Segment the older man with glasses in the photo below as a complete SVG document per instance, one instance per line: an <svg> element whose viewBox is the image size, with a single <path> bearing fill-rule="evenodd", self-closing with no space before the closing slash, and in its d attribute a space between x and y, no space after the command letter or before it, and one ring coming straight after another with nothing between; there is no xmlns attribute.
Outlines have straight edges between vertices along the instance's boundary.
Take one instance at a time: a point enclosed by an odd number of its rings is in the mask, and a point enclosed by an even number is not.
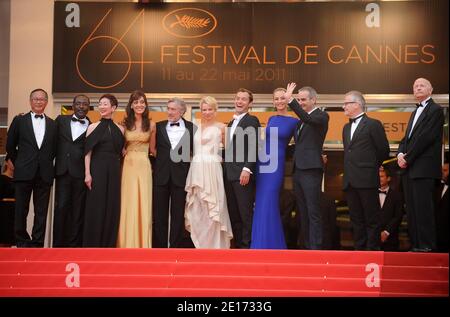
<svg viewBox="0 0 450 317"><path fill-rule="evenodd" d="M379 228L381 224L380 204L378 195L379 179L379 169L383 161L389 157L389 144L383 127L380 121L368 117L364 112L365 100L362 94L357 91L349 91L345 96L343 108L345 115L350 119L343 129L344 159L344 169L343 190L345 191L353 230L354 241L356 250L380 250Z"/></svg>
<svg viewBox="0 0 450 317"><path fill-rule="evenodd" d="M16 201L15 212L15 237L17 247L43 247L45 234L46 223L50 192L54 177L54 170L53 161L55 157L56 131L55 121L43 114L48 102L48 93L41 88L33 90L30 94L30 100L31 112L16 116L13 120L8 131L6 149L10 159L9 164L13 164L14 170L15 197ZM34 218L31 238L26 228L30 199L33 192Z"/></svg>

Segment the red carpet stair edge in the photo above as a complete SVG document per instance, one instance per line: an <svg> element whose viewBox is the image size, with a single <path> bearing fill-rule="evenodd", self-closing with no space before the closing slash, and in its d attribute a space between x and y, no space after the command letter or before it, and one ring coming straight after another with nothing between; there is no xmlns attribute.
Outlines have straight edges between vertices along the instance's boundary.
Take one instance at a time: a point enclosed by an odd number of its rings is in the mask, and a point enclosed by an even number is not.
<svg viewBox="0 0 450 317"><path fill-rule="evenodd" d="M101 297L317 297L321 296L344 297L369 297L424 296L443 297L448 296L448 254L426 253L404 253L340 251L270 250L215 250L181 249L31 249L0 248L0 296L5 297L88 297L92 296Z"/></svg>

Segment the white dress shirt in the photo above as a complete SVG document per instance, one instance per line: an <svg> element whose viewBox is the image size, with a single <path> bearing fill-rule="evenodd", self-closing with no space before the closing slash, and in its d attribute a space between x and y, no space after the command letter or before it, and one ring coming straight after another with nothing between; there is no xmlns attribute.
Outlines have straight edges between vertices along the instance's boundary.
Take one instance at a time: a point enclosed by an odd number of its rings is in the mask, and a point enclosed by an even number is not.
<svg viewBox="0 0 450 317"><path fill-rule="evenodd" d="M242 118L247 114L247 112L239 115L233 115L234 120L230 128L230 142L232 139L237 126Z"/></svg>
<svg viewBox="0 0 450 317"><path fill-rule="evenodd" d="M46 124L45 123L46 121L45 116L43 113L43 118L35 118L35 114L34 112L30 112L32 122L33 130L38 148L40 149L42 145L43 140L45 133Z"/></svg>
<svg viewBox="0 0 450 317"><path fill-rule="evenodd" d="M242 118L248 113L246 112L239 115L233 115L234 120L230 128L230 143L231 143L235 131L237 126ZM251 170L249 168L245 167L243 167L243 169L251 174L253 174Z"/></svg>
<svg viewBox="0 0 450 317"><path fill-rule="evenodd" d="M73 141L74 141L87 130L89 124L87 118L83 119L86 122L82 123L81 123L77 121L71 121L70 126L71 124L71 129L72 137ZM72 117L78 119L74 114Z"/></svg>
<svg viewBox="0 0 450 317"><path fill-rule="evenodd" d="M389 186L385 187L387 188L381 189L382 188L378 189L386 192L386 194L380 193L379 194L380 207L383 208L386 198L387 194L389 191Z"/></svg>
<svg viewBox="0 0 450 317"><path fill-rule="evenodd" d="M357 117L356 117L354 122L351 125L351 129L350 140L352 140L353 136L354 133L358 126L360 122L362 117L363 117L364 113L361 114Z"/></svg>
<svg viewBox="0 0 450 317"><path fill-rule="evenodd" d="M428 100L432 97L428 97L427 99L421 102L422 106L417 108L413 121L410 132L408 136L408 138L410 138L413 130L418 119L426 107Z"/></svg>
<svg viewBox="0 0 450 317"><path fill-rule="evenodd" d="M181 119L176 122L172 122L175 123L179 123L179 126L170 126L171 121L167 123L166 129L171 144L171 148L173 149L177 146L185 132L186 128L184 122L185 121Z"/></svg>

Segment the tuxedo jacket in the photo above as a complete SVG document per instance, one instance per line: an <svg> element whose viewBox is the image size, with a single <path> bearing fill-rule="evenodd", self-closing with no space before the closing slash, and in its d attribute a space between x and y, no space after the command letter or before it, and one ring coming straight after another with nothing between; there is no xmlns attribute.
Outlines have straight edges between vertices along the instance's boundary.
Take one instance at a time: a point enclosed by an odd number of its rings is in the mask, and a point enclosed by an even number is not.
<svg viewBox="0 0 450 317"><path fill-rule="evenodd" d="M323 163L322 156L323 144L328 130L329 114L319 109L315 110L310 114L303 110L295 98L288 104L291 108L301 120L298 124L295 135L295 149L294 160L295 168L300 169L304 169L323 168Z"/></svg>
<svg viewBox="0 0 450 317"><path fill-rule="evenodd" d="M176 147L172 150L168 134L166 128L168 121L166 120L156 123L156 147L157 151L154 169L154 181L156 185L162 186L167 185L170 181L175 185L184 188L190 165L191 158L193 154L193 137L195 130L193 123L182 118L184 122L186 130ZM175 161L171 158L178 158L178 161Z"/></svg>
<svg viewBox="0 0 450 317"><path fill-rule="evenodd" d="M383 127L380 121L368 117L363 115L355 131L352 139L350 141L351 128L351 124L347 123L343 129L344 159L344 166L343 189L346 190L350 185L354 188L379 188L379 167L383 164L381 163L389 157L389 144Z"/></svg>
<svg viewBox="0 0 450 317"><path fill-rule="evenodd" d="M411 178L429 178L440 179L441 175L441 151L443 131L444 117L443 111L440 105L435 103L431 98L422 113L418 119L412 131L411 137L409 137L416 110L411 115L407 128L406 133L399 146L398 153L404 153L408 165L407 172Z"/></svg>
<svg viewBox="0 0 450 317"><path fill-rule="evenodd" d="M243 116L236 127L233 136L230 136L230 128L232 125L233 119L228 125L226 140L226 145L224 159L224 168L227 180L230 181L239 181L241 173L244 167L250 169L254 176L256 169L256 162L257 158L259 133L258 128L260 127L260 123L257 117L248 113ZM239 127L244 130L244 134L243 138L238 138L236 133ZM246 131L251 133L245 133Z"/></svg>
<svg viewBox="0 0 450 317"><path fill-rule="evenodd" d="M401 193L389 187L382 209L381 207L381 231L385 230L389 232L389 236L387 241L384 243L393 243L394 245L398 245L398 241L399 227L401 223L403 216L404 211L403 208L403 198Z"/></svg>
<svg viewBox="0 0 450 317"><path fill-rule="evenodd" d="M14 177L14 181L29 181L35 178L38 168L43 181L52 184L54 176L54 170L53 161L55 157L56 139L56 123L50 118L45 115L45 132L41 148L38 147L33 129L32 121L30 113L16 116L13 120L8 131L6 149L8 154L15 166Z"/></svg>
<svg viewBox="0 0 450 317"><path fill-rule="evenodd" d="M85 174L84 153L84 148L86 135L86 131L75 140L72 139L71 122L72 115L60 115L55 120L57 128L57 146L55 166L56 176L64 175L67 171L72 177L79 178L84 178ZM86 118L89 122L88 118Z"/></svg>

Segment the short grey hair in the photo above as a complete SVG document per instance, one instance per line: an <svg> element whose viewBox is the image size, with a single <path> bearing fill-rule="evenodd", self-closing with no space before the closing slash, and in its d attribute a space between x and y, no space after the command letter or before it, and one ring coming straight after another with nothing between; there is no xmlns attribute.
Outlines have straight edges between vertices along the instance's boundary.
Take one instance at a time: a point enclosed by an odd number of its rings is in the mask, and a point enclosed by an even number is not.
<svg viewBox="0 0 450 317"><path fill-rule="evenodd" d="M364 97L362 93L358 91L354 90L346 93L345 96L352 96L353 101L359 104L360 105L362 110L364 110L366 102Z"/></svg>
<svg viewBox="0 0 450 317"><path fill-rule="evenodd" d="M180 98L175 97L168 100L168 104L170 103L174 103L179 106L180 106L181 110L181 114L184 115L186 111L186 104L184 100Z"/></svg>
<svg viewBox="0 0 450 317"><path fill-rule="evenodd" d="M309 86L306 86L301 88L297 91L299 92L303 91L307 91L310 99L315 98L313 99L317 99L317 93L315 89Z"/></svg>

